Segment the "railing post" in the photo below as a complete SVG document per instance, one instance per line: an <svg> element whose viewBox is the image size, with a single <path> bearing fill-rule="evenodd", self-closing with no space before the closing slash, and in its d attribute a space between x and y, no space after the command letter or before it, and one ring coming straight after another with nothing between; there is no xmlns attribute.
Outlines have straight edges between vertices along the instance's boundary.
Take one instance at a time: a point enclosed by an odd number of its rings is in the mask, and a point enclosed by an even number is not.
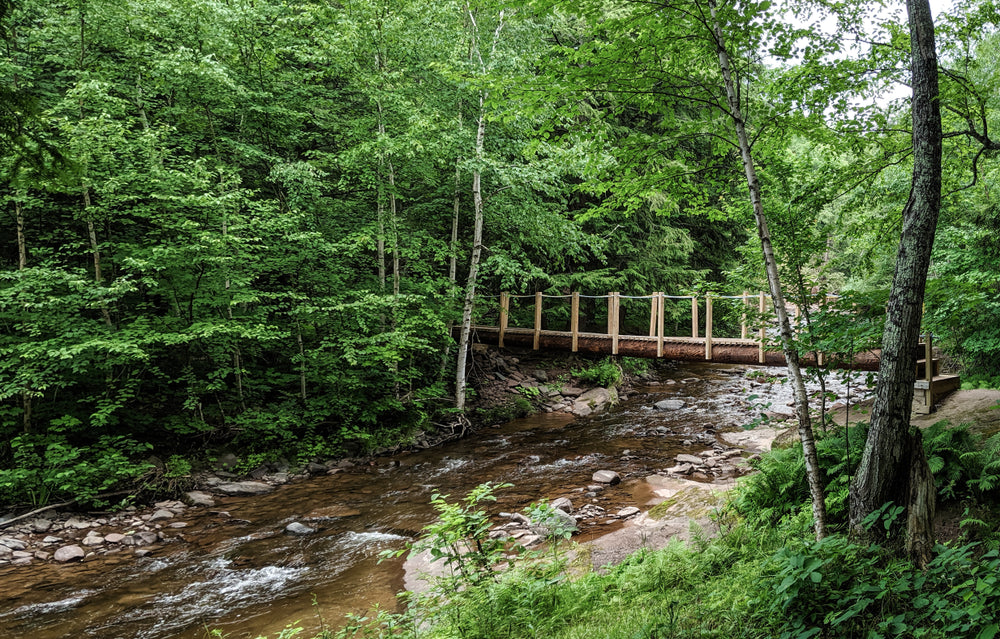
<svg viewBox="0 0 1000 639"><path fill-rule="evenodd" d="M500 319L498 345L499 349L504 347L504 338L506 330L508 326L509 316L509 310L510 296L508 292L501 292L500 297Z"/></svg>
<svg viewBox="0 0 1000 639"><path fill-rule="evenodd" d="M712 313L713 305L711 294L706 295L706 307L705 320L706 324L705 353L705 360L711 360L713 352L712 339L712 331L713 317Z"/></svg>
<svg viewBox="0 0 1000 639"><path fill-rule="evenodd" d="M651 297L650 322L649 325L649 336L652 337L656 335L655 331L656 329L658 301L658 293L654 293Z"/></svg>
<svg viewBox="0 0 1000 639"><path fill-rule="evenodd" d="M611 317L613 317L611 324L613 330L612 337L612 355L618 355L619 331L620 330L619 323L620 292L612 292L610 300L612 309Z"/></svg>
<svg viewBox="0 0 1000 639"><path fill-rule="evenodd" d="M571 325L572 341L571 348L572 352L577 352L578 348L579 326L579 309L580 295L578 291L572 292L571 305Z"/></svg>
<svg viewBox="0 0 1000 639"><path fill-rule="evenodd" d="M665 320L664 316L665 312L665 295L662 291L656 295L657 299L657 306L658 310L657 314L658 318L657 327L657 357L659 358L663 357L664 334L665 328Z"/></svg>
<svg viewBox="0 0 1000 639"><path fill-rule="evenodd" d="M932 344L932 334L928 331L925 335L925 378L927 382L933 382L933 377L934 369L932 361L932 353L933 349ZM930 394L930 384L928 387L928 397Z"/></svg>
<svg viewBox="0 0 1000 639"><path fill-rule="evenodd" d="M749 303L748 296L748 292L744 291L742 295L743 312L741 318L741 339L747 339L748 332L747 323L747 316L746 309Z"/></svg>
<svg viewBox="0 0 1000 639"><path fill-rule="evenodd" d="M758 356L760 365L765 363L765 350L764 345L766 337L766 328L765 313L766 309L765 294L762 290L759 294L759 309L761 325L759 333L759 351Z"/></svg>
<svg viewBox="0 0 1000 639"><path fill-rule="evenodd" d="M542 294L540 291L536 291L535 296L534 330L533 343L533 350L539 350L542 318Z"/></svg>
<svg viewBox="0 0 1000 639"><path fill-rule="evenodd" d="M692 338L698 338L698 310L697 297L693 295L691 299L692 303Z"/></svg>

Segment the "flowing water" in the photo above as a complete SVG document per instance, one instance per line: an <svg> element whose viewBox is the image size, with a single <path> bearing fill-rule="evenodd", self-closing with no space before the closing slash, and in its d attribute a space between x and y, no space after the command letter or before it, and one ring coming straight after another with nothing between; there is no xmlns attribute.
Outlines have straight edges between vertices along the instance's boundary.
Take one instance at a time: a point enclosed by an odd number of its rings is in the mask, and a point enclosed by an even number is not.
<svg viewBox="0 0 1000 639"><path fill-rule="evenodd" d="M346 613L364 613L374 604L395 609L395 595L402 587L401 560L378 563L380 550L400 548L435 517L428 501L438 491L456 498L483 481L508 482L515 486L502 491L494 512L519 510L538 499L568 496L579 506L585 498L580 492L596 469L618 470L625 481L594 498L609 509L644 504L639 478L673 465L675 454L709 449L718 431L734 430L749 421L751 410L770 402L772 409L791 413L787 384L748 381L743 368L692 364L661 371L664 384L639 388L613 411L578 420L562 414L537 414L430 450L378 459L370 465L285 485L268 495L251 498L221 498L215 509L192 509L185 513L181 541L163 546L149 556L137 559L129 552L113 553L82 564L38 564L27 568L0 568L0 636L11 639L97 638L102 639L202 639L215 627L233 639L276 633L291 622L315 630L325 623L336 628ZM319 532L300 538L282 532L291 521L303 521ZM679 411L656 411L651 404L667 397L683 399L688 404ZM614 529L606 525L581 531L585 539ZM842 385L831 389L843 396Z"/></svg>

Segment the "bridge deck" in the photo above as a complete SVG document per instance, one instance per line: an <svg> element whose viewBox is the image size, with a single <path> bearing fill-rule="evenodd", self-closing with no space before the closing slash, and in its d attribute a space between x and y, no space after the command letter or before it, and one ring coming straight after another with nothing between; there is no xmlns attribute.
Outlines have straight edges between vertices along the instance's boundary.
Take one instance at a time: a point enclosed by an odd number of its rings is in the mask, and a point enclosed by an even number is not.
<svg viewBox="0 0 1000 639"><path fill-rule="evenodd" d="M708 361L724 363L781 366L786 364L784 354L779 351L761 350L758 340L736 338L666 337L635 335L610 335L602 333L577 333L577 345L573 348L573 333L569 331L555 331L508 327L503 332L503 346L514 346L532 348L539 350L573 351L597 354L616 354L634 357L671 359L687 361ZM878 370L879 354L876 350L856 354L852 361L829 356L818 362L814 354L802 354L801 363L806 366L825 365L837 368L852 368L856 370ZM472 331L476 342L500 347L500 328L487 326L475 326Z"/></svg>

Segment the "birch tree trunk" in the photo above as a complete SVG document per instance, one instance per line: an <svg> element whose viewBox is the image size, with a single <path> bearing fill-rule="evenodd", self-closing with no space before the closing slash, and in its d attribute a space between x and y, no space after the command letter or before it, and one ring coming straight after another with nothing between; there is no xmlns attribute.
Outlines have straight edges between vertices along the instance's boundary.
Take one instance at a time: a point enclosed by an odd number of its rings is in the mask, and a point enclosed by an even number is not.
<svg viewBox="0 0 1000 639"><path fill-rule="evenodd" d="M479 91L479 109L475 147L475 161L472 189L474 212L473 244L470 259L470 266L467 278L457 358L455 393L455 403L457 410L465 410L466 371L471 329L471 321L475 298L476 282L482 249L483 217L484 217L481 175L482 162L484 158L484 147L486 124L486 103L489 93L485 88ZM478 39L478 25L474 15L470 9L468 13L472 30L472 49L477 57L481 72L485 77L487 68ZM494 32L490 52L490 57L494 56L504 24L505 11L500 10L498 24Z"/></svg>
<svg viewBox="0 0 1000 639"><path fill-rule="evenodd" d="M763 209L760 184L756 172L744 118L734 82L724 34L717 13L715 0L708 0L720 69L724 80L730 116L736 131L766 271L768 283L776 315L779 321L781 341L793 390L798 429L803 448L807 478L811 496L815 535L818 540L826 536L826 512L824 494L809 411L808 400L799 362L799 355L793 343L793 335L785 304L767 222Z"/></svg>
<svg viewBox="0 0 1000 639"><path fill-rule="evenodd" d="M862 522L889 501L907 508L906 551L918 565L926 566L934 543L933 524L935 490L918 429L912 428L909 421L916 377L917 348L926 280L941 201L942 127L939 103L934 27L928 0L906 0L911 37L913 172L910 196L903 212L903 224L887 311L879 373L868 436L860 467L851 485L850 522L852 535L867 540L883 533L885 527L875 526L866 531Z"/></svg>

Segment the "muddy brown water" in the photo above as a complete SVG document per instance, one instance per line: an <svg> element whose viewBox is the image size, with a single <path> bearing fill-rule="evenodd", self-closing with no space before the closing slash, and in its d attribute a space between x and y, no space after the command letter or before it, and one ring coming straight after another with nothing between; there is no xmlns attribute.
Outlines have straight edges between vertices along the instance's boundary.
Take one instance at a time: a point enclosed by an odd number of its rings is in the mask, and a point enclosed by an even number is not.
<svg viewBox="0 0 1000 639"><path fill-rule="evenodd" d="M481 482L510 482L491 512L519 510L540 498L570 497L577 506L587 500L579 490L589 484L594 470L616 469L626 481L599 494L596 501L610 510L632 505L644 506L640 478L673 465L673 457L680 452L696 453L711 447L717 432L737 429L750 419L751 409L770 402L773 409L790 413L787 383L757 383L745 377L746 368L692 364L661 371L662 384L638 388L613 411L581 419L559 414L539 414L426 451L379 459L372 465L285 485L262 497L220 499L215 509L191 509L182 517L190 526L176 531L178 539L139 559L128 552L112 553L81 564L0 568L0 636L10 639L98 638L103 639L203 639L215 627L233 639L275 634L290 623L310 629L341 626L345 613L365 613L374 603L393 610L402 584L401 560L379 563L379 551L401 547L435 518L429 502L436 491L457 498ZM293 520L318 528L314 535L293 538L282 531ZM679 411L656 411L651 404L666 398L684 399L688 405ZM596 525L582 530L584 539L613 530L609 525ZM838 383L833 390L843 395L844 388Z"/></svg>

